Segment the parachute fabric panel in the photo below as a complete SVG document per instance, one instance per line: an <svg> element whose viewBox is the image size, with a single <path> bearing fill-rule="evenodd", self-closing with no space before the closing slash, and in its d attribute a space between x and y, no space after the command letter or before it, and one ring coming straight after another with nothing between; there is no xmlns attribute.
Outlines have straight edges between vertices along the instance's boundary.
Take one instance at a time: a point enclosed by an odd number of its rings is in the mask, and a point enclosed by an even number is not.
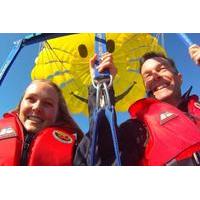
<svg viewBox="0 0 200 200"><path fill-rule="evenodd" d="M88 114L87 105L88 91L88 87L91 83L89 68L89 60L94 54L94 33L82 33L48 40L45 44L35 61L35 65L31 73L31 79L48 79L53 81L61 88L70 111L75 114L80 113ZM139 73L139 59L145 52L153 51L162 52L166 54L164 49L159 45L157 39L150 34L130 33L107 33L106 35L108 51L113 54L114 63L118 70L118 72L113 83L116 97L120 97L116 103L116 111L126 111L131 104L137 100L145 96L145 90L142 79ZM84 98L84 101L80 100Z"/></svg>

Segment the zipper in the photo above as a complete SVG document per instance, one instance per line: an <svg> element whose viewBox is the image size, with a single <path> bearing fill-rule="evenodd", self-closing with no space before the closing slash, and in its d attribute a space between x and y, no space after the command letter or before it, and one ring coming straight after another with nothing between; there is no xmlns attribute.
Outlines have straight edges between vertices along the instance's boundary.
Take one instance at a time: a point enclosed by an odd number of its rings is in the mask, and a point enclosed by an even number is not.
<svg viewBox="0 0 200 200"><path fill-rule="evenodd" d="M29 147L33 138L34 134L27 133L25 137L25 138L23 146L22 154L20 164L21 166L25 166L27 165L27 161L28 155Z"/></svg>

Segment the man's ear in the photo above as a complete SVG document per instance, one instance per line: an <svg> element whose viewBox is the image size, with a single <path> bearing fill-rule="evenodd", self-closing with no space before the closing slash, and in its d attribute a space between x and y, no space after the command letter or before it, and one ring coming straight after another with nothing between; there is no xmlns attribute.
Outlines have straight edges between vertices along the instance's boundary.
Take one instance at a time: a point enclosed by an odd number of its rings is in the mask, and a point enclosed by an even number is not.
<svg viewBox="0 0 200 200"><path fill-rule="evenodd" d="M151 91L147 91L147 97L154 98L153 92Z"/></svg>

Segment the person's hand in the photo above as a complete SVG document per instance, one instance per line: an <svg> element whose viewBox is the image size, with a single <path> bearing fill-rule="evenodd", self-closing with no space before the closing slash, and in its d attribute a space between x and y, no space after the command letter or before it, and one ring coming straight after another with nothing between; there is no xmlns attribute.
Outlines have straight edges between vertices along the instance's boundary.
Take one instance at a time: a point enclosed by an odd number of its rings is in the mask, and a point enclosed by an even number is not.
<svg viewBox="0 0 200 200"><path fill-rule="evenodd" d="M108 69L110 73L113 77L114 80L114 78L117 73L117 69L114 64L113 61L112 54L107 52L108 53L106 53L102 56L100 64L97 68L98 72L100 73L107 69ZM92 79L94 76L94 64L97 58L97 57L96 53L90 60L90 72Z"/></svg>
<svg viewBox="0 0 200 200"><path fill-rule="evenodd" d="M200 46L199 46L195 44L194 44L190 46L189 49L189 53L192 60L198 65L200 65Z"/></svg>

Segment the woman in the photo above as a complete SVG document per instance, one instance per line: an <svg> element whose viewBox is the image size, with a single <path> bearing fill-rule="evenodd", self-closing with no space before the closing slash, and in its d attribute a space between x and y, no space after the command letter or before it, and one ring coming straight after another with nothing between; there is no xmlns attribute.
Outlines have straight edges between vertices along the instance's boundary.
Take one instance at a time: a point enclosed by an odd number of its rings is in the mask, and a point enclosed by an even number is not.
<svg viewBox="0 0 200 200"><path fill-rule="evenodd" d="M4 118L0 120L0 165L72 165L73 158L77 141L79 142L84 135L69 113L60 89L53 83L47 80L34 80L27 88L17 108L12 112L4 114Z"/></svg>

